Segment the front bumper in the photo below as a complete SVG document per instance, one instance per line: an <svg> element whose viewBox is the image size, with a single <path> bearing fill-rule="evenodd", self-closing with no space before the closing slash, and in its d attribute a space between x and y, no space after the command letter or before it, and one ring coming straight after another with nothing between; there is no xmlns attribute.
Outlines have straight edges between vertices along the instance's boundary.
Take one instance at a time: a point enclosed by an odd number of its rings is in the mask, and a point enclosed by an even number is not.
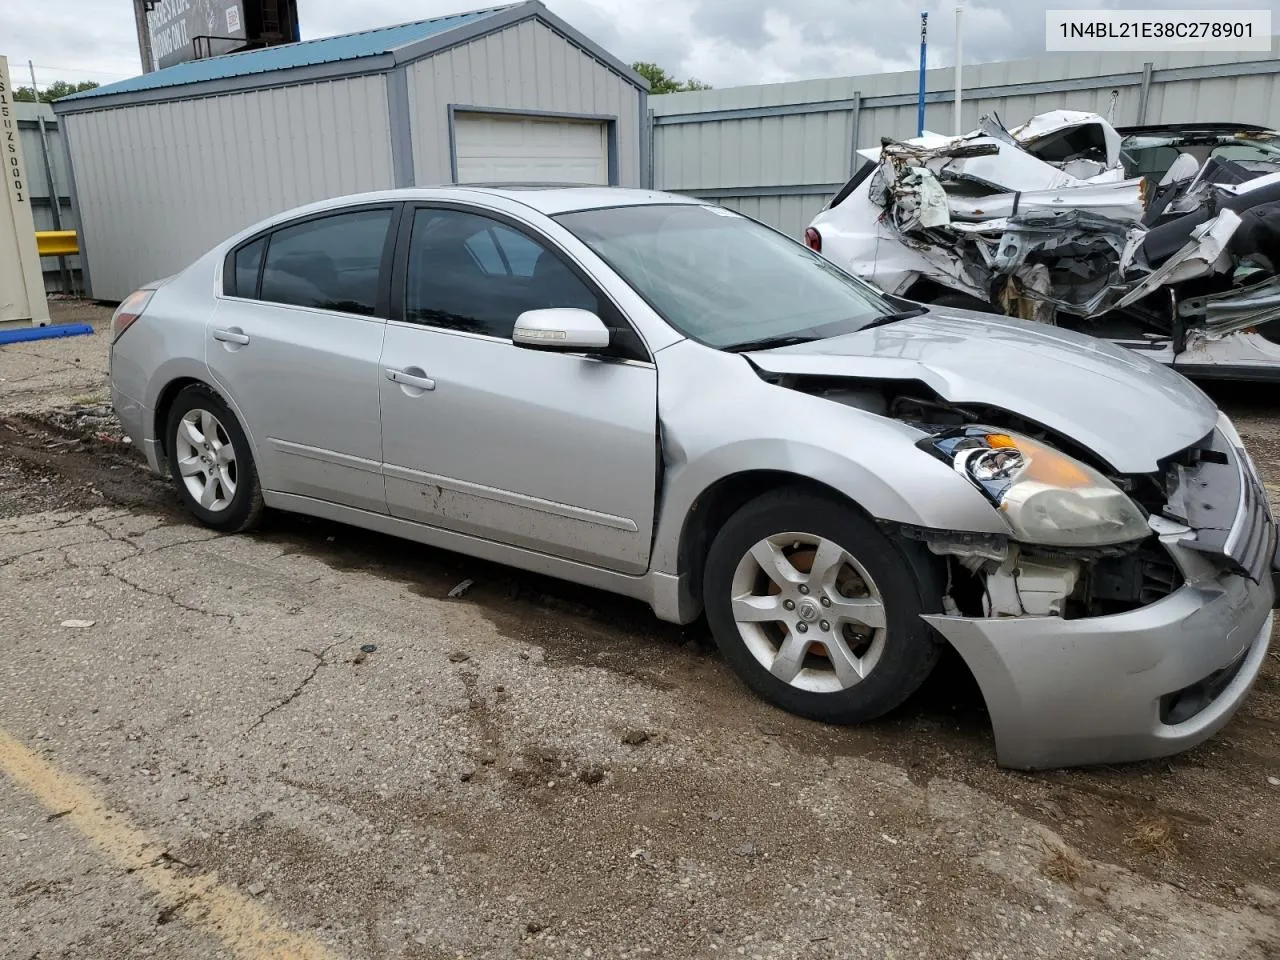
<svg viewBox="0 0 1280 960"><path fill-rule="evenodd" d="M1279 576L1276 568L1256 582L1234 573L1188 583L1155 604L1122 614L1073 620L1050 617L983 619L935 616L925 618L964 658L982 689L993 725L998 761L1004 767L1033 769L1142 760L1177 753L1210 738L1226 724L1244 700L1265 659L1270 642ZM1187 717L1188 704L1171 711L1169 705L1181 695L1196 712Z"/></svg>

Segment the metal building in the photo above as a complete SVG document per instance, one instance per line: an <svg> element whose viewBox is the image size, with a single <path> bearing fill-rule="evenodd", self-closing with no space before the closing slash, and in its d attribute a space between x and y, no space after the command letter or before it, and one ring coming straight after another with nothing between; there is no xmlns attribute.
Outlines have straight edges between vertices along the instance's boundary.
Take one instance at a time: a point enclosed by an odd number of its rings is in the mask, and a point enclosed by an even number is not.
<svg viewBox="0 0 1280 960"><path fill-rule="evenodd" d="M69 175L58 123L48 103L16 102L14 106L21 146L27 168L26 175L30 188L31 209L36 231L71 229L74 223L74 214L69 193ZM64 259L69 275L61 276L59 258L42 256L41 266L47 293L68 292L68 287L77 288L79 257L73 256ZM42 138L39 122L40 117L46 122ZM46 164L45 145L46 138L49 146Z"/></svg>
<svg viewBox="0 0 1280 960"><path fill-rule="evenodd" d="M85 284L94 298L119 301L139 285L176 272L228 235L264 217L317 199L369 190L450 182L565 181L639 186L648 180L647 81L534 0L523 3L363 32L184 63L60 100L54 105L68 153L71 188L78 213Z"/></svg>
<svg viewBox="0 0 1280 960"><path fill-rule="evenodd" d="M909 72L802 81L671 94L652 98L654 186L715 200L799 237L810 220L863 162L854 151L879 145L881 137L910 138L917 134L918 74ZM965 66L961 133L975 128L981 115L994 113L1011 126L1040 113L1056 109L1090 111L1111 117L1116 125L1225 121L1280 127L1280 38L1274 38L1271 53L1068 53L1023 60ZM953 134L954 76L951 67L927 71L926 128L937 133Z"/></svg>

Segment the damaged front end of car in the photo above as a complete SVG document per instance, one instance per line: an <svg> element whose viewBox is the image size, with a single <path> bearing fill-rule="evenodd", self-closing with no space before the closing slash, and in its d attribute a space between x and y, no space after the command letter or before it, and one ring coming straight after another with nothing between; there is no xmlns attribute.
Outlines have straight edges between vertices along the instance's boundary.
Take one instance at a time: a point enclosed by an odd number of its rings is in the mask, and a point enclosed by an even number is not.
<svg viewBox="0 0 1280 960"><path fill-rule="evenodd" d="M991 718L1000 765L1030 769L1128 761L1178 753L1214 735L1241 705L1267 654L1275 599L1276 530L1257 472L1233 426L1205 394L1177 374L1134 353L1072 332L995 318L936 314L901 319L844 336L746 354L759 376L772 385L860 411L901 428L912 467L898 482L906 488L912 475L935 477L929 510L872 509L889 538L924 545L908 553L934 565L927 623L961 655L979 685Z"/></svg>
<svg viewBox="0 0 1280 960"><path fill-rule="evenodd" d="M944 614L925 619L961 653L981 687L991 716L1001 765L1028 769L1125 761L1175 753L1212 735L1229 720L1260 669L1269 644L1275 595L1276 532L1263 487L1231 424L1224 416L1204 439L1161 462L1158 472L1120 476L1060 452L1053 437L1030 438L996 426L919 424L928 434L920 448L947 462L990 497L1010 525L1009 537L899 528L897 534L926 543L948 566Z"/></svg>
<svg viewBox="0 0 1280 960"><path fill-rule="evenodd" d="M927 301L962 295L979 307L1015 317L1070 327L1147 352L1154 360L1215 377L1280 375L1280 314L1276 282L1280 248L1280 146L1255 146L1263 159L1233 160L1226 148L1263 142L1242 131L1217 135L1229 142L1211 154L1184 152L1168 168L1146 175L1113 126L1098 116L1056 110L1009 132L994 118L984 118L978 130L964 137L882 141L880 149L861 152L875 167L856 189L844 191L810 225L825 255L892 294ZM1154 138L1132 137L1137 155Z"/></svg>

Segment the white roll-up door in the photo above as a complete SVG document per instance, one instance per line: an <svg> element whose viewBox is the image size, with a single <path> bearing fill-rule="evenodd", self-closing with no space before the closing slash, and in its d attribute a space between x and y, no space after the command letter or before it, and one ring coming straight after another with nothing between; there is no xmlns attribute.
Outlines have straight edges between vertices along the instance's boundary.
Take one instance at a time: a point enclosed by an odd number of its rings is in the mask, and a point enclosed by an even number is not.
<svg viewBox="0 0 1280 960"><path fill-rule="evenodd" d="M455 143L458 183L543 182L585 183L607 185L609 181L607 131L605 122L460 113L455 116Z"/></svg>

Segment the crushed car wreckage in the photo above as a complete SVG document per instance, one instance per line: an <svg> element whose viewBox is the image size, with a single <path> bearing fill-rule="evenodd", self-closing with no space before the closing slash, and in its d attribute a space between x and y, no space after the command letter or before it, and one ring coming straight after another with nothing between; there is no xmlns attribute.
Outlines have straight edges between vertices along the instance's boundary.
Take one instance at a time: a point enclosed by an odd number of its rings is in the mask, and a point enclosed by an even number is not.
<svg viewBox="0 0 1280 960"><path fill-rule="evenodd" d="M859 151L868 161L810 224L805 241L832 261L891 294L917 301L1003 314L1070 327L1137 349L1192 376L1280 379L1280 133L1234 124L1116 129L1100 115L1062 110L1037 116L1018 128L1006 129L995 116L983 118L977 131L957 138L929 134L909 141L883 140L881 148Z"/></svg>

